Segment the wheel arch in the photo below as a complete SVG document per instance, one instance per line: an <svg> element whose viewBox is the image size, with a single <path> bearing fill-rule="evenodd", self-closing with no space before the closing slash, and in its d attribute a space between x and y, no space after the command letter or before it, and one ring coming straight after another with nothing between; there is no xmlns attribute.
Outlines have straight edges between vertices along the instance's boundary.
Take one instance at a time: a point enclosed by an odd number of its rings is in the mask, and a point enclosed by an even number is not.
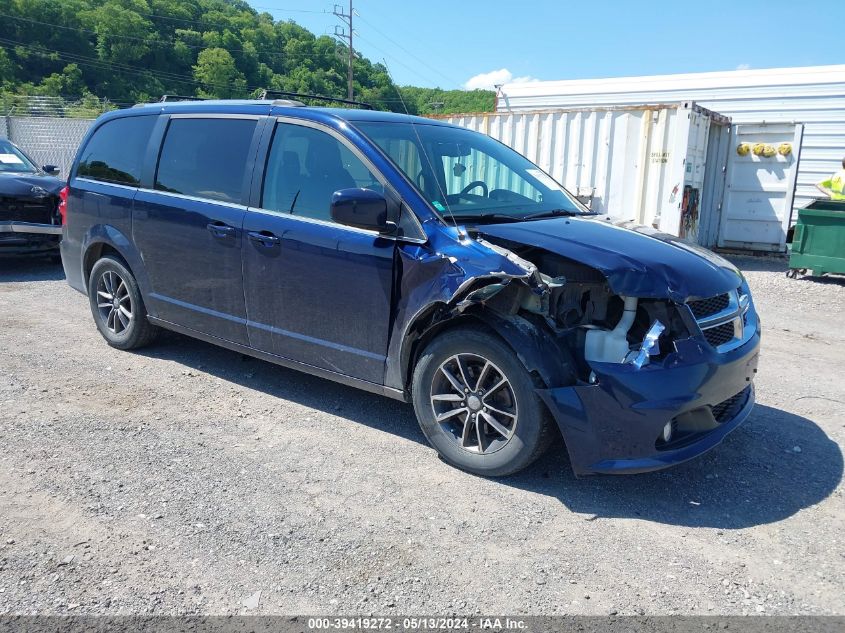
<svg viewBox="0 0 845 633"><path fill-rule="evenodd" d="M438 303L431 306L418 316L408 329L408 334L401 348L402 368L402 383L407 393L411 393L411 385L414 369L422 352L431 341L438 335L455 328L469 326L481 327L490 330L485 324L472 313L466 313L445 319L439 319L438 315L445 307L445 303Z"/></svg>
<svg viewBox="0 0 845 633"><path fill-rule="evenodd" d="M107 242L99 241L89 245L84 254L83 259L83 266L84 282L87 286L91 272L95 264L106 255L114 255L132 271L131 267L119 250Z"/></svg>
<svg viewBox="0 0 845 633"><path fill-rule="evenodd" d="M114 227L109 225L98 225L91 228L83 241L81 262L84 287L87 293L90 274L96 262L106 254L111 254L119 257L129 270L137 282L142 295L146 299L149 287L148 281L140 255L131 240L125 235Z"/></svg>
<svg viewBox="0 0 845 633"><path fill-rule="evenodd" d="M422 352L431 341L445 332L460 327L473 326L487 331L501 340L508 346L533 378L538 389L575 384L576 380L575 365L570 352L544 325L521 315L506 315L481 307L445 318L436 318L446 304L437 304L419 316L407 331L417 333L404 343L402 350L403 385L410 395L414 369Z"/></svg>

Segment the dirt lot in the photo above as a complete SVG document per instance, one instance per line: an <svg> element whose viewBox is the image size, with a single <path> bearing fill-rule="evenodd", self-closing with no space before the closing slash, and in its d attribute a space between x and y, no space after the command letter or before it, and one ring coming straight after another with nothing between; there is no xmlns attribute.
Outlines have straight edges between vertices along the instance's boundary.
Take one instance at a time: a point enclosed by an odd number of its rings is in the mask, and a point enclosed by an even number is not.
<svg viewBox="0 0 845 633"><path fill-rule="evenodd" d="M34 260L0 261L0 613L422 613L635 614L845 613L845 503L842 480L845 433L845 279L785 280L781 261L741 259L763 319L764 341L758 384L758 404L749 421L710 454L667 472L631 477L575 480L560 447L522 475L491 481L461 473L438 460L417 427L411 407L173 335L142 353L123 353L107 347L94 328L85 297L68 288L57 266Z"/></svg>

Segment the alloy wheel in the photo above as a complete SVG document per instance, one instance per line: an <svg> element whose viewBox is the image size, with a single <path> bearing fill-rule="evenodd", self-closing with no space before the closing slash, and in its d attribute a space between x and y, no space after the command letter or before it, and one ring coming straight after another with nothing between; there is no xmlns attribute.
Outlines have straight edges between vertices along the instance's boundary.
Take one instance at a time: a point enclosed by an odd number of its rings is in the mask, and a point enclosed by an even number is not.
<svg viewBox="0 0 845 633"><path fill-rule="evenodd" d="M128 286L123 278L117 273L107 269L99 278L97 284L97 306L103 322L110 331L116 334L121 334L128 328L132 321L133 315L133 308Z"/></svg>
<svg viewBox="0 0 845 633"><path fill-rule="evenodd" d="M503 448L513 436L518 421L517 402L512 386L502 370L489 360L477 354L462 353L452 356L443 362L436 371L432 380L430 399L435 418L443 430L455 440L462 449L473 453L488 454Z"/></svg>

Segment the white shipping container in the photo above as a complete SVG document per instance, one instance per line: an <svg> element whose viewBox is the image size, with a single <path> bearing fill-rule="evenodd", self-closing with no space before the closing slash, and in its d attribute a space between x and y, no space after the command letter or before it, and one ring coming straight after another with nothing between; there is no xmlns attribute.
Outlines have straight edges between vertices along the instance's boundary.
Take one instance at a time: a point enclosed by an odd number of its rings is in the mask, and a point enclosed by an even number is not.
<svg viewBox="0 0 845 633"><path fill-rule="evenodd" d="M497 100L497 110L510 112L544 110L555 108L588 108L691 100L704 107L730 117L734 125L803 124L803 129L793 129L793 136L801 138L801 145L796 148L795 156L799 155L792 208L803 207L820 195L814 185L838 169L845 152L845 65L823 66L744 70L682 74L576 80L544 81L504 84ZM768 230L761 224L761 235L751 236L752 241L765 242Z"/></svg>
<svg viewBox="0 0 845 633"><path fill-rule="evenodd" d="M524 155L589 204L591 209L621 219L628 219L709 245L714 243L718 226L715 207L721 199L721 171L725 161L729 119L690 102L678 104L583 108L456 115L440 117L451 123L489 135ZM713 175L708 177L708 162L714 164Z"/></svg>

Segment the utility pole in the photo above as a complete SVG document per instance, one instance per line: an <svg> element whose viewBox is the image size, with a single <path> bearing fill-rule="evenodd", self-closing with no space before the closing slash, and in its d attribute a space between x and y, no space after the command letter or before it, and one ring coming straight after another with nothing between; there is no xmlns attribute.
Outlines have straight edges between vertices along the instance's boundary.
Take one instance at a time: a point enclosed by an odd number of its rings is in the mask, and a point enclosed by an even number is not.
<svg viewBox="0 0 845 633"><path fill-rule="evenodd" d="M343 21L345 27L335 26L335 37L344 41L348 49L348 70L347 77L348 99L352 101L354 97L353 80L353 62L354 58L353 39L353 9L352 0L349 0L349 6L348 13L345 13L342 5L334 4L333 14Z"/></svg>

